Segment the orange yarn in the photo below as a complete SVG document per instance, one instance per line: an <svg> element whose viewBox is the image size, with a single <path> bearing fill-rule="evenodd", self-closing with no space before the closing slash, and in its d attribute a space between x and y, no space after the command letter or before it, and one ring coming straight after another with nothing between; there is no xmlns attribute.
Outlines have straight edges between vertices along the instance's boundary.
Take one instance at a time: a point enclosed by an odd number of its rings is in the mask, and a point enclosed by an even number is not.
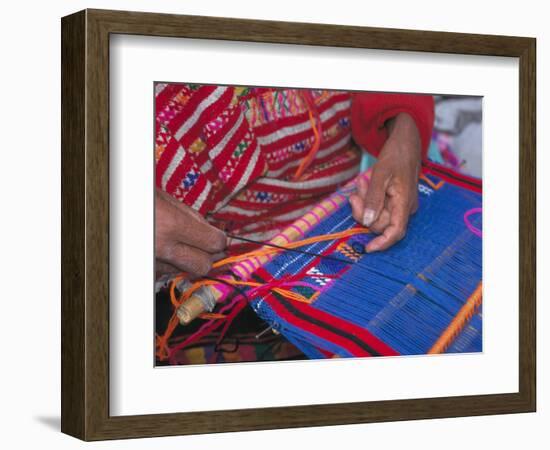
<svg viewBox="0 0 550 450"><path fill-rule="evenodd" d="M210 320L225 319L227 316L223 314L215 313L203 313L199 315L199 318L206 320Z"/></svg>
<svg viewBox="0 0 550 450"><path fill-rule="evenodd" d="M428 354L437 354L442 353L446 350L456 337L463 329L466 323L471 318L482 303L482 283L479 283L475 290L453 319L449 325L428 352Z"/></svg>
<svg viewBox="0 0 550 450"><path fill-rule="evenodd" d="M177 316L177 310L196 290L205 285L215 284L216 282L212 280L199 280L183 293L179 299L176 298L175 292L175 288L178 283L185 278L186 274L180 274L171 281L169 292L171 302L174 307L174 311L169 321L166 329L163 335L161 336L157 334L156 337L157 357L161 360L168 358L169 354L168 345L168 341L179 324L179 320Z"/></svg>
<svg viewBox="0 0 550 450"><path fill-rule="evenodd" d="M303 158L298 167L294 176L295 180L299 179L314 159L319 149L321 141L322 126L320 116L315 117L313 111L316 111L315 103L309 91L303 91L302 96L307 104L309 120L314 134L314 141L307 155Z"/></svg>
<svg viewBox="0 0 550 450"><path fill-rule="evenodd" d="M309 238L289 243L281 247L285 249L292 249L323 241L340 239L359 234L364 234L370 232L368 228L353 228L341 232L316 236ZM263 248L220 260L213 264L213 268L217 268L225 265L259 256L267 256L284 250L274 247L263 247Z"/></svg>
<svg viewBox="0 0 550 450"><path fill-rule="evenodd" d="M443 180L439 181L437 185L432 182L426 175L422 173L422 174L418 177L424 181L431 187L435 190L437 190L446 183Z"/></svg>
<svg viewBox="0 0 550 450"><path fill-rule="evenodd" d="M157 334L156 337L157 357L161 360L167 359L169 355L168 341L177 327L179 322L177 315L177 309L195 292L203 286L217 284L215 280L202 279L197 281L178 298L176 298L175 289L177 284L185 278L186 274L182 273L174 278L171 282L169 292L174 311L168 323L165 333L161 336ZM317 236L289 243L283 246L285 248L264 247L257 250L230 257L218 261L211 267L216 268L258 256L270 255L281 251L285 249L291 249L323 241L340 239L358 234L369 233L368 228L355 228L336 233ZM288 299L306 303L310 303L316 299L319 293L315 294L309 299L293 291L279 287L275 287L273 291ZM228 278L226 280L229 284L256 287L263 286L260 283L248 281L241 281ZM213 313L203 313L200 317L206 319L214 320L218 319L223 320L226 316Z"/></svg>

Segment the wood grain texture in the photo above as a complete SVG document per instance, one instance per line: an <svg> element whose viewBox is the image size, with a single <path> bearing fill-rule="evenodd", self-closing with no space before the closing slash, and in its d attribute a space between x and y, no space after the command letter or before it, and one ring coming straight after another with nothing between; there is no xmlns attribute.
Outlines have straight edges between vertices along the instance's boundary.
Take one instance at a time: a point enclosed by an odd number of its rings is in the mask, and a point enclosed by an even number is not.
<svg viewBox="0 0 550 450"><path fill-rule="evenodd" d="M85 13L81 12L62 19L62 47L61 51L62 69L62 127L61 132L62 154L62 181L61 185L62 201L61 208L62 256L61 261L62 267L61 344L62 360L61 381L62 385L61 426L62 431L84 437L85 427L83 413L85 406L85 377L86 373L84 357L85 343L85 295L84 291L85 273L85 209L84 205L85 197L85 73L84 57L85 43Z"/></svg>
<svg viewBox="0 0 550 450"><path fill-rule="evenodd" d="M530 39L520 58L520 94L519 115L520 121L519 140L520 158L519 173L520 184L519 201L519 308L519 376L520 392L531 406L532 410L536 410L536 39Z"/></svg>
<svg viewBox="0 0 550 450"><path fill-rule="evenodd" d="M62 18L62 431L85 440L174 435L343 424L535 411L536 401L535 352L535 168L535 40L530 38L294 23L113 11L87 10ZM311 45L396 50L519 57L520 63L520 268L520 315L519 393L388 401L205 412L113 417L109 416L109 59L109 33Z"/></svg>

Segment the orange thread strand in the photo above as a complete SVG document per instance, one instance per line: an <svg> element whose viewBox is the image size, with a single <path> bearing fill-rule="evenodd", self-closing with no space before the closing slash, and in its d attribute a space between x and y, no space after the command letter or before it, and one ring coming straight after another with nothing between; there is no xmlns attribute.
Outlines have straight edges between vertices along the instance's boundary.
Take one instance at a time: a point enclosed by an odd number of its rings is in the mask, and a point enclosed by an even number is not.
<svg viewBox="0 0 550 450"><path fill-rule="evenodd" d="M206 320L221 320L226 319L227 316L225 314L215 313L203 313L199 315L199 318Z"/></svg>
<svg viewBox="0 0 550 450"><path fill-rule="evenodd" d="M455 316L451 322L428 352L428 354L436 354L443 353L451 344L456 337L463 329L466 324L471 318L482 303L482 283L480 282L475 290Z"/></svg>
<svg viewBox="0 0 550 450"><path fill-rule="evenodd" d="M321 119L317 115L317 123L314 114L314 110L316 110L315 100L313 98L310 91L304 91L301 96L307 106L309 119L314 135L314 141L307 155L303 158L298 167L294 176L295 180L299 179L310 165L319 150L321 141L322 125Z"/></svg>
<svg viewBox="0 0 550 450"><path fill-rule="evenodd" d="M321 139L320 134L311 110L309 110L309 119L314 135L314 141L311 148L306 156L302 160L299 165L294 176L294 179L298 179L302 176L305 171L309 166L319 150L320 144Z"/></svg>
<svg viewBox="0 0 550 450"><path fill-rule="evenodd" d="M177 284L185 278L186 274L180 274L173 279L169 288L171 302L174 307L174 312L163 335L156 335L157 356L161 361L169 357L168 341L177 327L179 322L176 312L179 307L197 290L203 286L216 284L217 282L213 280L200 280L196 282L179 297L181 298L176 298L175 289ZM321 235L289 243L280 248L267 247L220 260L213 264L213 268L217 268L225 265L259 256L265 256L277 253L285 249L292 249L311 244L328 240L335 240L359 234L369 233L368 228L353 228L353 229L331 234ZM305 303L311 303L316 299L316 295L309 299L295 292L281 288L274 288L273 290L286 298ZM262 285L254 282L246 282L228 279L227 281L236 285L244 285L257 287Z"/></svg>
<svg viewBox="0 0 550 450"><path fill-rule="evenodd" d="M422 174L421 174L419 178L426 182L427 184L435 190L437 190L442 187L445 183L443 180L440 180L438 184L434 184L432 180L429 179L426 175Z"/></svg>
<svg viewBox="0 0 550 450"><path fill-rule="evenodd" d="M340 239L359 234L364 234L370 232L368 228L352 228L354 229L346 230L341 232L330 234L316 236L309 238L289 243L285 245L281 245L282 249L271 247L267 247L220 260L213 264L213 268L217 268L225 265L259 256L265 256L280 252L285 249L292 249L323 241Z"/></svg>
<svg viewBox="0 0 550 450"><path fill-rule="evenodd" d="M179 324L179 320L177 316L177 310L196 290L205 285L216 284L216 282L212 280L199 280L181 295L179 299L176 298L175 291L176 286L185 276L185 274L180 274L173 279L170 286L170 296L171 302L174 307L174 311L169 321L166 329L163 335L156 335L156 344L157 352L156 350L157 357L161 360L166 360L169 356L168 342L170 338Z"/></svg>
<svg viewBox="0 0 550 450"><path fill-rule="evenodd" d="M277 293L286 298L306 303L311 303L311 299L309 299L297 293L290 290L278 287L271 289ZM237 285L253 287L259 287L264 285L262 283L247 281L243 281L228 279L226 281L233 285Z"/></svg>

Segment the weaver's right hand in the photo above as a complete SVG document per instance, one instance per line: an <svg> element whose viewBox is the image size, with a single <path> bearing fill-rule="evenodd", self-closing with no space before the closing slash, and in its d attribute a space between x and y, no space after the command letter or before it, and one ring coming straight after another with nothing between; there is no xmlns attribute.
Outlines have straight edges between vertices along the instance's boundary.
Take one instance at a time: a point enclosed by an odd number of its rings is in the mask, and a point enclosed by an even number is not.
<svg viewBox="0 0 550 450"><path fill-rule="evenodd" d="M205 275L210 271L212 264L226 248L227 242L225 234L220 230L212 226L194 210L178 201L159 189L155 191L155 244L156 274L157 278L164 274L174 274L182 271L195 275Z"/></svg>
<svg viewBox="0 0 550 450"><path fill-rule="evenodd" d="M366 248L367 252L386 250L405 236L410 215L418 209L418 193L417 184L420 171L422 150L419 132L414 119L406 113L400 113L387 124L390 134L379 154L378 161L373 167L370 185L362 178L358 179L358 191L350 196L350 201L354 218L379 236L370 241Z"/></svg>

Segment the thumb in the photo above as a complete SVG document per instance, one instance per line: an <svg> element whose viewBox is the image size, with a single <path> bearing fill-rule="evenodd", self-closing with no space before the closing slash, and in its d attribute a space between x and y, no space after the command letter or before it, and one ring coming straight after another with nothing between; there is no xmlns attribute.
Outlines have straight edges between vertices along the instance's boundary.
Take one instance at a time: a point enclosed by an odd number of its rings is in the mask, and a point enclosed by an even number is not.
<svg viewBox="0 0 550 450"><path fill-rule="evenodd" d="M382 170L377 170L374 168L371 178L364 200L363 224L368 227L376 221L384 207L385 201L386 191L389 179L386 172Z"/></svg>

